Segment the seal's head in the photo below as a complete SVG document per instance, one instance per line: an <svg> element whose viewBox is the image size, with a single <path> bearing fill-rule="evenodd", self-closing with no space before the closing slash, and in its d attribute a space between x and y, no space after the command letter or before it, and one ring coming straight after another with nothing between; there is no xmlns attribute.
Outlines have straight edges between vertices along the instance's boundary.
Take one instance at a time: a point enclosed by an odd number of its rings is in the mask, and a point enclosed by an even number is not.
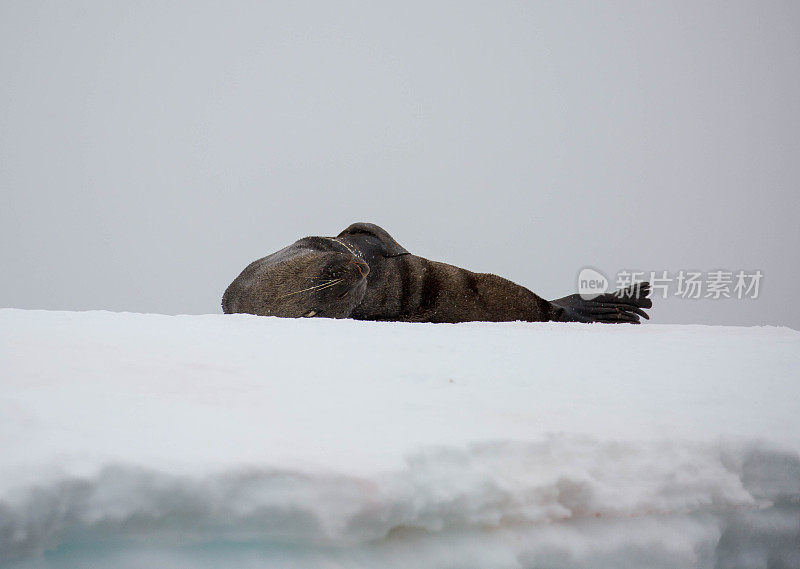
<svg viewBox="0 0 800 569"><path fill-rule="evenodd" d="M222 305L225 313L246 313L284 317L314 317L346 318L361 301L365 295L369 270L368 264L341 244L325 238L313 237L303 239L284 249L250 264L230 285L223 296Z"/></svg>

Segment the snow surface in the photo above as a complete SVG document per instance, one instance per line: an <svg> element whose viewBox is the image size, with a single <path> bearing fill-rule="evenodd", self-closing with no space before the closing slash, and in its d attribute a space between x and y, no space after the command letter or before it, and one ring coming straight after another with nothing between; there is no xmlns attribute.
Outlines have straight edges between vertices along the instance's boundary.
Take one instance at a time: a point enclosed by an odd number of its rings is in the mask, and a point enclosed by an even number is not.
<svg viewBox="0 0 800 569"><path fill-rule="evenodd" d="M75 313L0 309L0 565L17 568L108 567L280 567L451 568L800 567L800 333L790 329L647 325L629 326L534 323L403 324L310 319L292 320L239 315L174 316L97 312Z"/></svg>

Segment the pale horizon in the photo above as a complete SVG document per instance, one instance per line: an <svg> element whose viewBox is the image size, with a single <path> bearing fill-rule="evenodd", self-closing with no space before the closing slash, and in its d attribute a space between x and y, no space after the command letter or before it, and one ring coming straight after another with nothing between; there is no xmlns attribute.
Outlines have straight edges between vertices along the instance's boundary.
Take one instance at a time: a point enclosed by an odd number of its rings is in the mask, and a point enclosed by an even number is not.
<svg viewBox="0 0 800 569"><path fill-rule="evenodd" d="M800 3L558 4L481 3L315 4L233 2L219 5L178 1L161 4L90 3L6 2L0 7L0 157L2 267L0 306L52 310L102 310L167 313L219 313L221 293L248 263L308 235L334 235L356 220L377 223L413 254L512 279L550 300L576 291L579 270L590 266L611 278L619 271L762 272L758 299L655 298L650 323L785 325L800 330L800 309L794 299L800 230L797 188L800 177L800 72L798 68Z"/></svg>

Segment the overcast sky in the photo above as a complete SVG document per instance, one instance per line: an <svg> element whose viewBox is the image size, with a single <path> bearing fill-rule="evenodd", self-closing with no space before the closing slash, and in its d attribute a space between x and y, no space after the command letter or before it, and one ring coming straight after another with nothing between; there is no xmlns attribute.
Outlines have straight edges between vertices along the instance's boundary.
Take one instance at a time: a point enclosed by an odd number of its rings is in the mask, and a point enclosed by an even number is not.
<svg viewBox="0 0 800 569"><path fill-rule="evenodd" d="M246 264L307 235L334 235L353 221L371 221L384 227L413 254L511 278L549 299L575 292L579 269L596 266L614 280L618 270L763 272L758 299L655 299L653 323L782 324L800 328L798 300L800 224L800 2L484 2L480 3L200 2L44 2L4 0L0 5L0 267L0 305L8 307L177 313L219 313L221 292Z"/></svg>

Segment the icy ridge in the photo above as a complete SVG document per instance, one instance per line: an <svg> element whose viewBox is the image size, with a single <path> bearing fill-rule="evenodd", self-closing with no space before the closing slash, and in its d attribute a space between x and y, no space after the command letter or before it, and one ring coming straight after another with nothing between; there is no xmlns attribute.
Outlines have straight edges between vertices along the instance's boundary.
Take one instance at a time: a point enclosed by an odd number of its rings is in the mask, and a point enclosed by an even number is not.
<svg viewBox="0 0 800 569"><path fill-rule="evenodd" d="M120 569L147 566L192 567L431 567L487 568L574 567L800 567L800 416L797 412L800 333L788 329L685 326L590 326L544 323L438 325L278 319L243 316L181 316L0 310L0 560L14 569L70 569L89 565Z"/></svg>
<svg viewBox="0 0 800 569"><path fill-rule="evenodd" d="M176 475L133 466L108 465L91 477L61 479L6 495L0 504L0 550L5 558L29 555L60 544L69 535L80 534L83 540L108 539L109 534L130 539L183 540L284 541L292 543L344 545L384 538L398 528L441 532L456 529L484 529L552 523L583 518L623 518L765 509L777 499L800 502L800 459L796 454L731 444L679 444L672 441L641 443L601 442L591 438L560 435L532 443L510 442L482 443L465 449L432 448L408 458L405 470L370 478L252 468L199 476Z"/></svg>

